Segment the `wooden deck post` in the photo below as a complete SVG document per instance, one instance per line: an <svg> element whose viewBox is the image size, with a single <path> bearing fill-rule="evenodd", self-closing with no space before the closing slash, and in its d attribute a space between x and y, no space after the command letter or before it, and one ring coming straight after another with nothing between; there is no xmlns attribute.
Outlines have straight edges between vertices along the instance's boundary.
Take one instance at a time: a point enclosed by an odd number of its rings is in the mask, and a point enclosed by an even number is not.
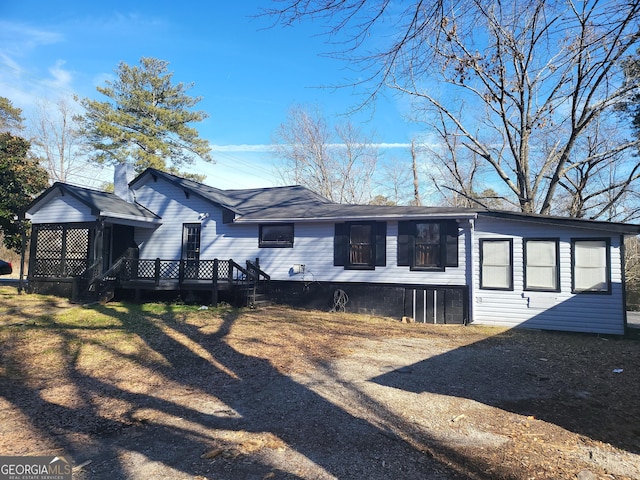
<svg viewBox="0 0 640 480"><path fill-rule="evenodd" d="M212 298L211 302L214 307L218 305L218 264L219 262L217 258L213 261L213 267L212 290Z"/></svg>
<svg viewBox="0 0 640 480"><path fill-rule="evenodd" d="M155 263L155 272L154 270L155 283L156 287L158 287L160 282L160 258L156 258Z"/></svg>

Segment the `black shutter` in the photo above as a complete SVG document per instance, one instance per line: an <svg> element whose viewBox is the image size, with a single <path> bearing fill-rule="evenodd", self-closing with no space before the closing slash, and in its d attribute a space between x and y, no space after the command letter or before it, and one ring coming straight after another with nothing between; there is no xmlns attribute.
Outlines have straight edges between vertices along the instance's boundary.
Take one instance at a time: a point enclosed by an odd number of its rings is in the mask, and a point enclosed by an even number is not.
<svg viewBox="0 0 640 480"><path fill-rule="evenodd" d="M334 245L334 266L344 266L346 265L348 241L346 224L342 223L337 223L339 224L335 224Z"/></svg>
<svg viewBox="0 0 640 480"><path fill-rule="evenodd" d="M386 266L386 240L387 226L386 222L375 222L376 230L376 238L375 253L376 257L375 266Z"/></svg>
<svg viewBox="0 0 640 480"><path fill-rule="evenodd" d="M446 257L446 261L445 265L448 267L458 267L458 221L447 221L445 225L445 230L446 234L445 241Z"/></svg>
<svg viewBox="0 0 640 480"><path fill-rule="evenodd" d="M397 253L397 266L411 266L410 251L410 238L412 234L412 222L408 221L400 221L398 224Z"/></svg>

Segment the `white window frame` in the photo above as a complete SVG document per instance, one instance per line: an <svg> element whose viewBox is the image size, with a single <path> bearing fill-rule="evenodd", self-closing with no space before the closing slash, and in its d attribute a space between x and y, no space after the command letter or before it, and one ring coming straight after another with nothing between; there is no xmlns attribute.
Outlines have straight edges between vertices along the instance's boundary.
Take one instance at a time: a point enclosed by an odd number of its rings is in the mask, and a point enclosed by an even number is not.
<svg viewBox="0 0 640 480"><path fill-rule="evenodd" d="M610 238L577 238L571 240L572 248L572 293L588 293L611 294L611 273Z"/></svg>
<svg viewBox="0 0 640 480"><path fill-rule="evenodd" d="M524 291L539 291L560 292L560 287L559 243L559 238L532 238L523 240L524 282ZM547 245L551 244L551 251L546 247L542 254L536 255L535 246L543 244ZM551 259L546 255L549 251L553 252ZM540 281L541 277L548 281Z"/></svg>
<svg viewBox="0 0 640 480"><path fill-rule="evenodd" d="M509 238L488 238L484 239L480 239L479 247L480 253L480 288L490 290L506 290L511 291L514 289L513 280L513 239ZM491 259L485 252L485 247L491 245L497 245L502 243L509 251L503 251L502 259L496 259L494 254ZM507 282L501 282L495 281L500 278L508 278Z"/></svg>

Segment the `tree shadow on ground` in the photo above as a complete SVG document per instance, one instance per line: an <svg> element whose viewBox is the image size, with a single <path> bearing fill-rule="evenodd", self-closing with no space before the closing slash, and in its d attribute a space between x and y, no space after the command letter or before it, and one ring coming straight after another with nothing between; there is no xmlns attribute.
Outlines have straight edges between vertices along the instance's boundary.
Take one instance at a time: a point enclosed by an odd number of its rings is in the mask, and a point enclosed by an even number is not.
<svg viewBox="0 0 640 480"><path fill-rule="evenodd" d="M416 393L426 392L469 399L494 407L528 417L534 417L595 440L601 441L635 454L640 454L640 397L638 363L640 359L640 342L628 338L599 336L587 334L538 331L511 330L502 334L428 358L419 362L393 370L371 379L374 383Z"/></svg>
<svg viewBox="0 0 640 480"><path fill-rule="evenodd" d="M37 387L20 380L28 377L28 372L15 372L2 390L2 397L30 420L30 426L78 464L91 461L84 469L85 478L138 478L134 469L145 464L155 478L173 478L177 473L195 476L218 475L224 478L301 478L382 479L415 476L434 479L487 478L484 465L476 465L462 454L446 448L424 434L409 428L399 433L356 417L273 368L268 361L240 353L229 345L227 337L238 317L237 311L228 311L216 331L205 331L195 326L181 322L169 306L166 314L139 313L134 306L124 304L125 309L96 305L95 310L116 320L117 326L108 327L140 338L157 357L142 357L118 350L117 345L93 345L109 353L105 358L119 358L135 362L165 382L156 390L143 390L121 378L103 378L88 374L79 362L82 349L91 347L91 339L82 338L82 329L58 327L66 381L71 382L77 396L73 406L57 404L47 399ZM202 458L202 454L221 446L221 439L266 434L277 439L303 459L297 471L291 471L268 455L236 455ZM10 356L19 354L5 344L0 352L2 363L15 363ZM46 319L24 328L55 328ZM205 401L196 406L190 404L189 394L195 392ZM173 385L172 396L160 395L167 383ZM121 415L104 414L105 405L121 411ZM371 408L385 408L371 400Z"/></svg>

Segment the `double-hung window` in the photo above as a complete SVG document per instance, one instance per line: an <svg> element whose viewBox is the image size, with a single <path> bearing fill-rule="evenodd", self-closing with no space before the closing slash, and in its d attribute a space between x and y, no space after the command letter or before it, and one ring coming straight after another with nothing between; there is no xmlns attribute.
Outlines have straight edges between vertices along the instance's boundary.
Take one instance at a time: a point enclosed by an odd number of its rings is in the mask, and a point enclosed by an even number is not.
<svg viewBox="0 0 640 480"><path fill-rule="evenodd" d="M572 239L572 265L573 293L589 292L594 293L611 293L610 266L610 243L609 239Z"/></svg>
<svg viewBox="0 0 640 480"><path fill-rule="evenodd" d="M294 223L284 223L282 224L262 224L259 228L259 248L292 248L294 241Z"/></svg>
<svg viewBox="0 0 640 480"><path fill-rule="evenodd" d="M442 251L441 224L433 222L419 222L415 224L414 251L414 267L419 268L439 268L443 265L442 256Z"/></svg>
<svg viewBox="0 0 640 480"><path fill-rule="evenodd" d="M398 266L410 266L412 270L430 270L443 271L447 267L458 267L458 225L456 221L440 220L426 220L424 221L401 221L398 225L398 257L397 262Z"/></svg>
<svg viewBox="0 0 640 480"><path fill-rule="evenodd" d="M373 269L377 266L386 266L386 222L351 222L335 224L334 249L334 266L343 266L347 269Z"/></svg>
<svg viewBox="0 0 640 480"><path fill-rule="evenodd" d="M525 290L534 291L551 291L556 292L560 291L559 276L559 239L524 239L524 262L525 266L524 275L524 286Z"/></svg>
<svg viewBox="0 0 640 480"><path fill-rule="evenodd" d="M481 265L480 274L480 288L484 289L503 290L513 290L513 250L512 239L480 239L480 261Z"/></svg>

